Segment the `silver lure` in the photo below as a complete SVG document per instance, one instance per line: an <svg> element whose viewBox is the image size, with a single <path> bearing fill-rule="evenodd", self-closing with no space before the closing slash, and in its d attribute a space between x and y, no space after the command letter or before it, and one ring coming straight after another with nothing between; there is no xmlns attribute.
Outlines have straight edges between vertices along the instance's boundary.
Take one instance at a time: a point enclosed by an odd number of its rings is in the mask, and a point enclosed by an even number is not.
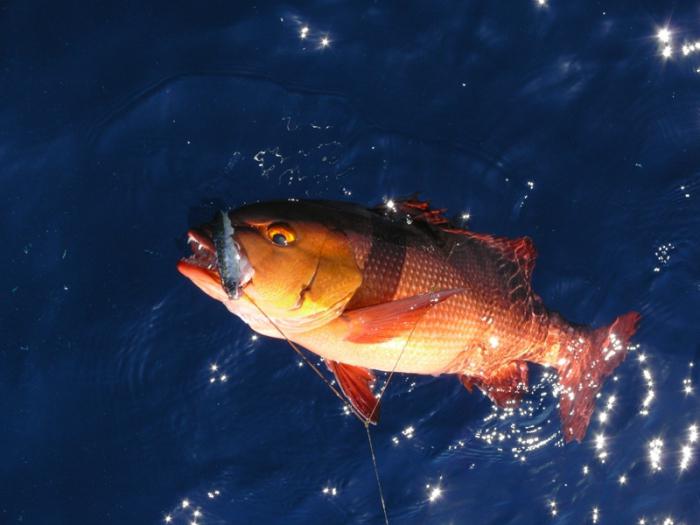
<svg viewBox="0 0 700 525"><path fill-rule="evenodd" d="M222 286L230 299L235 300L240 297L241 288L241 284L244 277L244 271L240 251L236 243L233 238L234 232L233 226L227 213L221 210L220 214L221 220L220 227L216 229L213 239L216 251L218 268Z"/></svg>

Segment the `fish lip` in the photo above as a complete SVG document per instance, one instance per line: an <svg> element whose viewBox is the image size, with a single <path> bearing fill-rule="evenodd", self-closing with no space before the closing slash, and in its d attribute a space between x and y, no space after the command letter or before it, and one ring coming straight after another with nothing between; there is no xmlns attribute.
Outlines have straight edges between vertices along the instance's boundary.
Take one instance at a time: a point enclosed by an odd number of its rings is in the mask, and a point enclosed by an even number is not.
<svg viewBox="0 0 700 525"><path fill-rule="evenodd" d="M204 272L217 282L221 283L218 259L215 246L210 233L206 226L201 228L191 229L187 233L187 242L192 252L190 256L181 258L178 263L178 267L181 271L188 268L195 268L200 271ZM252 281L252 270L243 275L243 278L237 287L239 292L243 292L244 288ZM244 251L237 242L236 244L240 257L246 261L248 266L251 266ZM221 284L222 290L228 294Z"/></svg>

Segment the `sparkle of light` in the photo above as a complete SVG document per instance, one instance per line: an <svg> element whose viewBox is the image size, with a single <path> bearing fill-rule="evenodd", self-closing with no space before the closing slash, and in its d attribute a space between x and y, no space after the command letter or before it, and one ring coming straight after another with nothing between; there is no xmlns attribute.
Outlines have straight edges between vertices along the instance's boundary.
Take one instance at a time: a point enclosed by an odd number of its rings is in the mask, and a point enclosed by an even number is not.
<svg viewBox="0 0 700 525"><path fill-rule="evenodd" d="M429 501L433 502L440 498L442 495L442 489L438 486L439 487L435 487L430 490L429 497Z"/></svg>
<svg viewBox="0 0 700 525"><path fill-rule="evenodd" d="M664 445L663 441L659 438L655 438L650 442L648 446L649 450L648 454L649 460L651 464L652 470L657 471L661 471L663 464L663 449Z"/></svg>
<svg viewBox="0 0 700 525"><path fill-rule="evenodd" d="M309 30L309 27L307 26L303 26L300 30L300 31L299 35L301 39L303 39L307 38Z"/></svg>
<svg viewBox="0 0 700 525"><path fill-rule="evenodd" d="M321 38L320 43L321 47L325 48L329 46L330 44L330 39L326 36L325 36Z"/></svg>
<svg viewBox="0 0 700 525"><path fill-rule="evenodd" d="M682 471L686 470L689 466L692 460L693 451L690 445L684 445L681 449L681 453L680 470Z"/></svg>
<svg viewBox="0 0 700 525"><path fill-rule="evenodd" d="M661 43L667 44L670 42L671 38L671 33L669 29L667 28L663 28L658 31L657 36L657 37Z"/></svg>

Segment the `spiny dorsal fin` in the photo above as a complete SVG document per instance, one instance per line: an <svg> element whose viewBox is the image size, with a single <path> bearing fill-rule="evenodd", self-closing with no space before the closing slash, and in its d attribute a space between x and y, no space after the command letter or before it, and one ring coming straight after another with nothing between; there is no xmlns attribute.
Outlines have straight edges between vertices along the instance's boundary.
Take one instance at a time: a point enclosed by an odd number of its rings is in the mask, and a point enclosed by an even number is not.
<svg viewBox="0 0 700 525"><path fill-rule="evenodd" d="M443 215L446 209L433 209L428 201L419 200L416 196L382 204L373 210L388 217L395 213L400 213L410 217L412 221L427 224L447 233L463 235L483 243L496 252L503 258L516 263L523 272L526 282L530 282L537 254L532 240L528 237L524 237L513 239L486 234L476 233L454 225L450 220Z"/></svg>

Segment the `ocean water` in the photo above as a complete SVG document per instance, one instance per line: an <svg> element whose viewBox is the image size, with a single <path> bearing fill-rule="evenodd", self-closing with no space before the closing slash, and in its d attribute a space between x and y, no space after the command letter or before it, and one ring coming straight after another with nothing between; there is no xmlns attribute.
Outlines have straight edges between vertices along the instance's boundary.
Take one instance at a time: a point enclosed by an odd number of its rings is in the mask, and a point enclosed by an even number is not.
<svg viewBox="0 0 700 525"><path fill-rule="evenodd" d="M0 451L0 524L111 524L384 523L365 431L284 343L260 337L176 272L175 262L188 252L184 233L219 209L272 198L318 198L354 201L368 206L416 192L478 232L532 237L539 252L533 285L549 307L578 322L602 326L629 309L644 316L629 356L603 390L585 441L563 446L549 371L533 367L534 383L520 413L504 415L479 393L469 395L454 377L396 376L383 399L382 422L371 432L391 524L700 524L700 147L700 6L695 2L533 0L402 3L364 2L249 3L241 2L26 2L0 4L0 221L5 257L0 279Z"/></svg>

